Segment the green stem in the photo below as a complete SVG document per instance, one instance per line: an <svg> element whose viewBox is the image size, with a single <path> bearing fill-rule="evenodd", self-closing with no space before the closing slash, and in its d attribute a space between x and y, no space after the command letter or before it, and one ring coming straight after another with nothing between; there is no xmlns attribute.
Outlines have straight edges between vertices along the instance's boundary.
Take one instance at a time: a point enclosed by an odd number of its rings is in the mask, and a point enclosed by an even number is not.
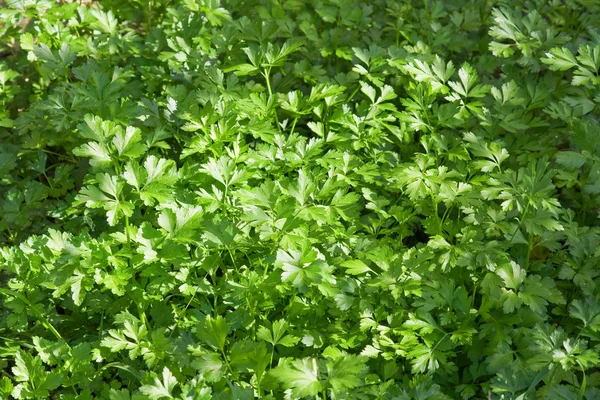
<svg viewBox="0 0 600 400"><path fill-rule="evenodd" d="M223 348L222 350L221 348L221 353L223 357L223 359L225 363L227 368L232 375L233 375L234 372L228 360L227 359L226 355Z"/></svg>
<svg viewBox="0 0 600 400"><path fill-rule="evenodd" d="M140 320L146 327L149 331L151 329L148 321L144 311L144 307L139 303L136 303L136 304L138 311L138 315Z"/></svg>
<svg viewBox="0 0 600 400"><path fill-rule="evenodd" d="M580 367L582 372L582 382L579 389L578 394L577 400L583 400L584 398L585 393L587 384L587 378L585 370L582 363L578 360L577 363Z"/></svg>
<svg viewBox="0 0 600 400"><path fill-rule="evenodd" d="M444 333L443 337L436 343L434 347L433 347L431 352L433 353L433 352L443 340L447 337L448 333Z"/></svg>
<svg viewBox="0 0 600 400"><path fill-rule="evenodd" d="M264 77L266 82L269 99L268 101L270 102L273 96L273 92L271 87L270 78L271 67L265 69L263 73L262 73ZM278 117L276 108L275 107L274 114L274 115L278 130L282 130L278 120Z"/></svg>
<svg viewBox="0 0 600 400"><path fill-rule="evenodd" d="M45 173L47 172L43 172L43 176L47 179L46 180L48 183L51 189L54 189L54 187L47 174Z"/></svg>
<svg viewBox="0 0 600 400"><path fill-rule="evenodd" d="M149 2L148 0L148 5L147 24L147 32L149 35L152 28L152 11L153 1L151 0Z"/></svg>
<svg viewBox="0 0 600 400"><path fill-rule="evenodd" d="M442 232L442 219L440 219L438 209L438 201L437 203L433 194L431 194L431 198L434 210L435 217L438 223L437 231L439 231L436 233L441 234Z"/></svg>
<svg viewBox="0 0 600 400"><path fill-rule="evenodd" d="M107 364L100 368L100 372L112 367L112 368L116 368L125 371L129 373L139 381L141 382L143 378L143 375L138 371L134 368L129 365L123 363L117 362L114 362Z"/></svg>
<svg viewBox="0 0 600 400"><path fill-rule="evenodd" d="M42 148L39 149L43 151L44 152L50 154L55 155L59 157L63 158L73 163L77 163L78 161L63 154L58 153Z"/></svg>
<svg viewBox="0 0 600 400"><path fill-rule="evenodd" d="M98 336L99 340L102 336L103 327L104 317L104 308L101 313L101 317L99 327Z"/></svg>
<svg viewBox="0 0 600 400"><path fill-rule="evenodd" d="M295 118L293 121L291 129L290 136L294 133L295 127L298 120L298 118Z"/></svg>
<svg viewBox="0 0 600 400"><path fill-rule="evenodd" d="M256 320L256 312L255 307L251 305L250 296L246 296L246 303L248 310L250 313L253 321L252 324L252 337L253 341L256 341L256 325L257 321Z"/></svg>
<svg viewBox="0 0 600 400"><path fill-rule="evenodd" d="M129 218L126 214L125 216L125 231L127 243L128 248L129 247L131 247L131 243L129 231L130 226L129 219Z"/></svg>
<svg viewBox="0 0 600 400"><path fill-rule="evenodd" d="M529 203L528 203L520 219L519 218L519 222L513 233L506 246L506 249L508 249L514 239L520 228L526 216L529 209Z"/></svg>
<svg viewBox="0 0 600 400"><path fill-rule="evenodd" d="M556 366L553 366L553 369L551 375L547 384L544 389L544 393L542 397L541 395L541 399L545 399L547 395L548 391L551 386L557 371L557 370Z"/></svg>
<svg viewBox="0 0 600 400"><path fill-rule="evenodd" d="M272 97L272 91L270 83L270 68L266 68L262 73L264 77L266 82L269 99Z"/></svg>
<svg viewBox="0 0 600 400"><path fill-rule="evenodd" d="M216 285L216 281L214 276L212 275L214 274L210 274L212 283L213 283L213 307L215 315L217 315L218 295Z"/></svg>
<svg viewBox="0 0 600 400"><path fill-rule="evenodd" d="M477 291L477 282L475 282L473 290L472 297L471 308L473 308L474 307L475 299Z"/></svg>
<svg viewBox="0 0 600 400"><path fill-rule="evenodd" d="M233 264L233 266L237 273L238 271L239 273L237 265L232 252L229 247L229 246L225 245L227 246L225 246L229 254Z"/></svg>
<svg viewBox="0 0 600 400"><path fill-rule="evenodd" d="M197 292L198 291L194 291L193 295L187 303L185 307L182 311L181 314L185 314L186 311L189 307L194 299ZM174 329L171 330L168 337L170 338L174 332L177 327L177 323L174 328ZM179 315L177 315L177 321L175 322L179 322ZM166 298L165 301L166 303Z"/></svg>
<svg viewBox="0 0 600 400"><path fill-rule="evenodd" d="M33 305L23 294L13 291L8 289L0 288L0 293L6 296L11 296L16 298L24 302L36 317L41 322L43 326L51 332L56 338L60 340L64 340L60 334L55 328ZM67 346L70 350L70 347L67 343Z"/></svg>
<svg viewBox="0 0 600 400"><path fill-rule="evenodd" d="M529 265L531 253L534 246L533 245L533 238L531 235L528 241L528 248L526 256L525 265L525 270L527 270Z"/></svg>
<svg viewBox="0 0 600 400"><path fill-rule="evenodd" d="M356 94L360 88L361 87L360 84L359 84L349 97L346 100L346 102L349 102Z"/></svg>
<svg viewBox="0 0 600 400"><path fill-rule="evenodd" d="M11 243L14 243L16 238L16 235L13 235L13 233L9 226L6 226L6 230L8 233L8 237Z"/></svg>
<svg viewBox="0 0 600 400"><path fill-rule="evenodd" d="M223 197L223 213L226 214L227 212L227 200L229 184L227 184L226 186L225 184L225 189Z"/></svg>

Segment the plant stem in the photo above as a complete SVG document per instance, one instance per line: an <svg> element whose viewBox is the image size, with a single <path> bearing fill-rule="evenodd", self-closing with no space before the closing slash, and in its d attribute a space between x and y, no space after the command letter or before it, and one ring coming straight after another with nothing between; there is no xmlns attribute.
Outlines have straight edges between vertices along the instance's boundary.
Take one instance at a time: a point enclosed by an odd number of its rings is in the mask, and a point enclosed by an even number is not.
<svg viewBox="0 0 600 400"><path fill-rule="evenodd" d="M104 310L102 310L100 322L99 326L98 335L99 340L102 336L103 327L104 317Z"/></svg>
<svg viewBox="0 0 600 400"><path fill-rule="evenodd" d="M150 32L152 28L152 12L153 0L149 0L148 3L147 25L147 34L150 34Z"/></svg>
<svg viewBox="0 0 600 400"><path fill-rule="evenodd" d="M529 265L531 253L534 246L533 245L533 238L531 235L528 241L528 249L526 254L525 265L524 264L525 270L527 270Z"/></svg>
<svg viewBox="0 0 600 400"><path fill-rule="evenodd" d="M273 92L271 87L270 78L271 67L269 67L264 70L262 74L264 77L266 82L268 94L269 96L268 102L270 103L271 100L273 96ZM275 121L277 125L277 129L281 131L281 127L278 120L277 111L275 106L274 115Z"/></svg>
<svg viewBox="0 0 600 400"><path fill-rule="evenodd" d="M9 289L0 288L0 294L2 294L14 297L20 300L28 306L28 308L36 317L42 324L47 329L59 340L64 340L60 334L56 329L34 306L23 294L13 291ZM67 343L67 347L71 348L70 347Z"/></svg>
<svg viewBox="0 0 600 400"><path fill-rule="evenodd" d="M360 88L361 87L360 84L359 84L349 97L346 100L346 102L349 102L356 94Z"/></svg>
<svg viewBox="0 0 600 400"><path fill-rule="evenodd" d="M294 133L295 127L298 120L298 118L295 118L293 121L290 133L291 136Z"/></svg>
<svg viewBox="0 0 600 400"><path fill-rule="evenodd" d="M544 393L542 397L541 395L541 399L545 399L547 395L548 391L552 384L552 382L554 378L557 371L557 370L556 366L554 366L550 377L548 382L544 389Z"/></svg>
<svg viewBox="0 0 600 400"><path fill-rule="evenodd" d="M438 224L437 229L437 233L440 234L442 233L442 218L441 220L439 215L438 208L438 202L436 201L434 196L432 192L431 196L431 200L433 205L435 217L437 221Z"/></svg>
<svg viewBox="0 0 600 400"><path fill-rule="evenodd" d="M131 247L131 243L129 231L130 226L129 219L129 218L126 214L125 216L125 231L127 243L128 248L129 247Z"/></svg>
<svg viewBox="0 0 600 400"><path fill-rule="evenodd" d="M520 219L519 218L519 222L513 233L506 246L506 249L508 249L514 239L520 228L526 216L529 209L529 203L528 203Z"/></svg>
<svg viewBox="0 0 600 400"><path fill-rule="evenodd" d="M446 208L442 217L442 221L441 219L442 225L443 225L446 219L449 214L449 211L453 208L451 207L446 207Z"/></svg>
<svg viewBox="0 0 600 400"><path fill-rule="evenodd" d="M235 260L234 256L230 248L227 245L225 246L229 254L233 264L234 270L235 268L236 272L239 272L236 261Z"/></svg>
<svg viewBox="0 0 600 400"><path fill-rule="evenodd" d="M222 350L221 348L221 353L223 357L223 359L225 363L227 368L232 375L234 372L228 360L227 359L226 355L223 348Z"/></svg>

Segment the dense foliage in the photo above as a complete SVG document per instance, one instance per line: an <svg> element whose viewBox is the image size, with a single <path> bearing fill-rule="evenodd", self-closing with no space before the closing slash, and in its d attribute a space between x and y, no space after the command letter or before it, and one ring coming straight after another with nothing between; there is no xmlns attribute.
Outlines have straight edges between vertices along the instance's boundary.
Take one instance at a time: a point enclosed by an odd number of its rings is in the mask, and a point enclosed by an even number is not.
<svg viewBox="0 0 600 400"><path fill-rule="evenodd" d="M600 7L595 0L105 0L99 1L3 0L0 9L0 398L33 399L420 399L600 399L600 383Z"/></svg>

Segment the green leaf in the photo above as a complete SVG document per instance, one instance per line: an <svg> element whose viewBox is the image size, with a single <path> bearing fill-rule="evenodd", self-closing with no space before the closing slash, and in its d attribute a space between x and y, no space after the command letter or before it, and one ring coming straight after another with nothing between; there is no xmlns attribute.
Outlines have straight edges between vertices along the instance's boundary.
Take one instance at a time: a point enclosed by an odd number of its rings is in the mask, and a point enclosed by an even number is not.
<svg viewBox="0 0 600 400"><path fill-rule="evenodd" d="M541 61L549 66L551 70L557 71L565 71L572 68L578 67L578 63L574 56L569 49L565 48L553 48L549 52L545 53L546 57L541 59Z"/></svg>
<svg viewBox="0 0 600 400"><path fill-rule="evenodd" d="M242 171L237 169L234 161L227 156L224 156L218 159L210 158L208 162L204 164L201 171L213 177L213 178L227 187L235 184L246 178L246 174Z"/></svg>
<svg viewBox="0 0 600 400"><path fill-rule="evenodd" d="M291 335L285 335L286 332L289 326L288 322L282 319L273 322L271 330L266 327L262 326L258 329L257 333L257 337L273 345L274 346L278 344L287 347L293 347L299 340L299 338Z"/></svg>
<svg viewBox="0 0 600 400"><path fill-rule="evenodd" d="M460 69L458 73L461 82L451 81L447 83L460 97L464 98L468 97L475 98L484 97L490 89L489 85L477 85L478 77L477 71L469 64L465 63ZM456 96L449 96L448 99L451 100L456 99Z"/></svg>
<svg viewBox="0 0 600 400"><path fill-rule="evenodd" d="M0 395L4 396L4 398L9 398L9 395L13 392L14 388L14 387L10 379L6 376L4 376L0 381Z"/></svg>
<svg viewBox="0 0 600 400"><path fill-rule="evenodd" d="M257 73L261 70L255 66L251 64L245 63L241 64L240 64L230 67L224 69L223 72L233 72L237 75L239 76L252 75Z"/></svg>
<svg viewBox="0 0 600 400"><path fill-rule="evenodd" d="M367 368L366 363L366 357L350 355L345 355L335 360L327 362L328 379L327 381L333 390L334 393L341 393L346 390L355 388L361 385L361 372Z"/></svg>
<svg viewBox="0 0 600 400"><path fill-rule="evenodd" d="M283 359L279 366L269 372L270 374L278 380L284 388L291 390L291 394L296 397L315 396L321 392L322 386L318 376L318 372L316 359L302 358L304 359L289 361Z"/></svg>
<svg viewBox="0 0 600 400"><path fill-rule="evenodd" d="M341 263L340 266L346 269L346 272L352 275L358 275L372 271L363 261L359 260L348 260Z"/></svg>
<svg viewBox="0 0 600 400"><path fill-rule="evenodd" d="M96 142L89 142L73 150L73 154L82 157L86 157L90 158L90 164L95 167L104 167L110 165L112 161L109 151L106 146Z"/></svg>
<svg viewBox="0 0 600 400"><path fill-rule="evenodd" d="M219 220L214 220L206 221L203 225L204 230L203 237L209 241L218 245L222 245L226 247L230 246L234 243L236 235L239 231L235 225L224 219Z"/></svg>
<svg viewBox="0 0 600 400"><path fill-rule="evenodd" d="M108 34L112 34L116 33L118 22L114 15L109 9L108 13L98 9L91 10L91 14L96 20L93 24L95 27Z"/></svg>
<svg viewBox="0 0 600 400"><path fill-rule="evenodd" d="M129 390L125 389L118 390L118 391L114 389L111 389L109 395L110 400L131 400L131 398Z"/></svg>
<svg viewBox="0 0 600 400"><path fill-rule="evenodd" d="M131 158L137 158L144 154L146 147L139 143L142 139L140 130L133 127L127 127L125 131L118 130L112 141L116 149L119 156L125 156Z"/></svg>
<svg viewBox="0 0 600 400"><path fill-rule="evenodd" d="M210 316L207 316L203 323L198 326L196 330L196 333L200 340L201 340L216 350L224 351L227 338L230 328L225 319L221 315L214 318Z"/></svg>
<svg viewBox="0 0 600 400"><path fill-rule="evenodd" d="M588 158L585 156L579 153L571 151L564 151L557 153L556 158L557 162L563 166L568 169L579 169L584 165Z"/></svg>
<svg viewBox="0 0 600 400"><path fill-rule="evenodd" d="M170 399L174 398L171 393L177 384L177 380L168 368L164 367L162 374L162 380L157 374L153 372L150 375L151 380L149 384L144 385L140 387L140 391L150 399L157 400L166 398Z"/></svg>
<svg viewBox="0 0 600 400"><path fill-rule="evenodd" d="M306 292L311 284L316 284L321 283L323 279L328 275L330 268L324 260L319 259L319 253L313 249L306 248L302 251L291 250L285 251L280 248L277 252L277 257L275 266L282 269L281 277L283 282L290 282L302 292Z"/></svg>
<svg viewBox="0 0 600 400"><path fill-rule="evenodd" d="M447 90L445 85L455 72L455 68L452 61L445 63L437 54L432 65L418 59L410 62L403 67L417 82L428 82L434 92L440 91L444 94Z"/></svg>
<svg viewBox="0 0 600 400"><path fill-rule="evenodd" d="M502 278L506 287L513 289L518 290L525 279L526 275L526 271L522 269L517 263L511 262L510 264L502 268L498 269L496 273Z"/></svg>
<svg viewBox="0 0 600 400"><path fill-rule="evenodd" d="M359 81L361 88L361 92L362 92L370 99L372 103L375 103L376 99L376 93L375 89L371 86L361 81L360 83Z"/></svg>
<svg viewBox="0 0 600 400"><path fill-rule="evenodd" d="M527 278L527 282L523 289L519 295L525 304L531 307L534 312L541 313L545 313L547 304L549 303L560 304L565 304L565 300L561 292L556 287L554 280L548 277L541 278L538 274Z"/></svg>
<svg viewBox="0 0 600 400"><path fill-rule="evenodd" d="M523 303L522 299L514 292L512 290L505 292L504 296L503 309L504 313L507 314L512 313L515 309L519 309Z"/></svg>
<svg viewBox="0 0 600 400"><path fill-rule="evenodd" d="M18 350L15 355L15 364L11 369L15 381L20 383L13 389L12 395L17 398L48 398L49 392L59 387L62 381L62 376L57 372L46 372L42 365L42 360L38 357L34 357L28 353Z"/></svg>
<svg viewBox="0 0 600 400"><path fill-rule="evenodd" d="M576 299L571 304L569 308L569 315L580 320L584 323L584 327L596 332L600 331L600 307L598 302L591 298L587 298L584 300Z"/></svg>
<svg viewBox="0 0 600 400"><path fill-rule="evenodd" d="M79 201L85 202L86 207L95 208L104 208L107 212L106 214L109 225L114 226L118 223L121 218L125 216L129 217L133 215L134 205L127 201L122 200L123 182L115 176L105 173L96 175L96 179L99 187L93 186L87 186L83 188L78 196Z"/></svg>
<svg viewBox="0 0 600 400"><path fill-rule="evenodd" d="M166 231L171 239L178 241L185 242L196 241L196 230L200 228L203 214L200 206L183 205L174 209L166 209L161 212L158 217L158 225Z"/></svg>
<svg viewBox="0 0 600 400"><path fill-rule="evenodd" d="M211 353L204 354L194 360L192 364L203 376L207 381L212 382L217 382L221 380L224 376L226 372L226 366L222 359L220 354L211 352Z"/></svg>
<svg viewBox="0 0 600 400"><path fill-rule="evenodd" d="M56 65L58 61L51 50L46 44L42 43L41 44L33 46L34 53L37 58L43 61Z"/></svg>

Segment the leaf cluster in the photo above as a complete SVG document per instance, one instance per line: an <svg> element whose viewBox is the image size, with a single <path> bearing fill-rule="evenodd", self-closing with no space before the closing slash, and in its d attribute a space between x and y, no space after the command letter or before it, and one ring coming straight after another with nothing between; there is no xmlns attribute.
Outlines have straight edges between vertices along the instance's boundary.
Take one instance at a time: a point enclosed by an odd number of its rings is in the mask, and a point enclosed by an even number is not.
<svg viewBox="0 0 600 400"><path fill-rule="evenodd" d="M422 2L342 0L102 0L98 1L8 0L0 6L0 398L84 400L245 399L600 399L600 112L600 9L593 1L427 0Z"/></svg>

